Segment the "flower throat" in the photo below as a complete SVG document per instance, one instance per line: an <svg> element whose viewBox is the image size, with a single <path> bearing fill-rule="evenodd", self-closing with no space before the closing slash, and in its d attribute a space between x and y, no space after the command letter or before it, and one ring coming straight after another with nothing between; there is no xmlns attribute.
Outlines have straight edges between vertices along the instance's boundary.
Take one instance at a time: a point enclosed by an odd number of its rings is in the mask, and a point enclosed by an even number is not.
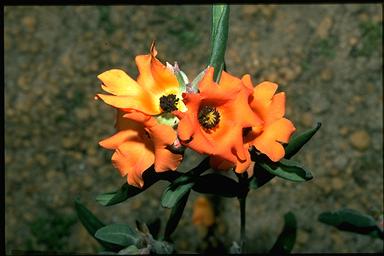
<svg viewBox="0 0 384 256"><path fill-rule="evenodd" d="M168 113L174 111L178 109L177 106L179 100L180 99L175 96L177 95L171 94L167 95L168 96L163 95L160 99L160 106L163 111Z"/></svg>
<svg viewBox="0 0 384 256"><path fill-rule="evenodd" d="M200 123L203 127L207 129L211 129L217 126L220 120L220 115L216 108L211 106L202 106L204 107L200 108L198 115L198 119Z"/></svg>

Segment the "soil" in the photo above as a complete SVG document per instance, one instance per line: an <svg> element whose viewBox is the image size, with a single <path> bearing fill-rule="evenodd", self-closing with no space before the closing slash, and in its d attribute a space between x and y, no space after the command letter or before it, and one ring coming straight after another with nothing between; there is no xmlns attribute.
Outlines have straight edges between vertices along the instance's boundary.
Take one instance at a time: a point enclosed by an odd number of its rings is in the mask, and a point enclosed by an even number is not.
<svg viewBox="0 0 384 256"><path fill-rule="evenodd" d="M210 5L168 6L5 6L4 11L5 130L5 224L6 252L25 250L94 253L100 250L98 243L88 234L75 215L73 203L76 196L105 223L126 223L134 226L135 218L148 222L159 216L164 224L170 210L161 208L159 200L167 182L159 182L144 193L115 206L103 207L94 200L97 194L116 190L124 181L110 163L111 152L98 147L98 141L114 133L114 109L93 98L101 90L97 75L109 69L121 68L135 78L137 71L134 61L136 55L147 53L152 40L156 39L159 59L172 63L176 61L191 80L207 65L210 46ZM294 122L298 132L311 128L318 122L322 123L321 129L295 158L312 171L314 179L305 183L293 183L276 178L258 190L252 190L247 199L247 241L246 248L248 252L268 252L283 227L283 214L291 210L298 218L298 236L293 252L302 253L383 252L383 242L363 235L342 232L318 222L317 218L320 213L346 207L355 209L379 219L383 212L383 94L382 4L348 4L312 5L232 5L230 13L230 27L226 59L227 71L237 76L249 73L256 84L268 79L279 84L279 89L287 94L287 117ZM193 192L187 205L182 219L173 237L179 250L194 251L203 241L191 219L193 203L198 194ZM220 237L228 248L239 237L239 203L235 198L222 199Z"/></svg>

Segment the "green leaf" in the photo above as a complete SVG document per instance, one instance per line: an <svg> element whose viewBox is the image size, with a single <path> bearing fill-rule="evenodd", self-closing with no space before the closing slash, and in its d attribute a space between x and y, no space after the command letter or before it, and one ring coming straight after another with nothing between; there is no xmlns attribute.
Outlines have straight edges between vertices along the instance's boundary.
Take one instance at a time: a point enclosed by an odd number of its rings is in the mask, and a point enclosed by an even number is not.
<svg viewBox="0 0 384 256"><path fill-rule="evenodd" d="M188 172L183 174L172 182L164 191L161 200L161 205L166 208L170 208L174 207L179 200L192 188L197 177L205 171L210 168L209 161L209 157L206 157L200 164Z"/></svg>
<svg viewBox="0 0 384 256"><path fill-rule="evenodd" d="M259 166L260 165L255 164L254 167L254 174L250 180L249 185L249 187L253 189L257 189L259 188L270 181L272 179L276 176L272 174Z"/></svg>
<svg viewBox="0 0 384 256"><path fill-rule="evenodd" d="M212 173L200 176L196 180L192 189L200 193L212 194L227 197L234 197L238 196L240 189L239 183L232 179L223 175L215 173Z"/></svg>
<svg viewBox="0 0 384 256"><path fill-rule="evenodd" d="M122 248L116 247L116 246L109 243L104 242L100 240L95 237L97 230L105 226L95 215L82 204L78 198L75 201L75 209L78 216L81 222L91 236L95 238L105 249L110 249L108 250L116 251Z"/></svg>
<svg viewBox="0 0 384 256"><path fill-rule="evenodd" d="M284 215L284 225L283 229L269 253L276 254L286 254L291 252L294 246L296 240L297 228L297 223L295 215L291 212L289 212Z"/></svg>
<svg viewBox="0 0 384 256"><path fill-rule="evenodd" d="M152 166L145 171L144 170L143 176L144 184L143 188L140 188L124 183L118 191L112 192L104 193L97 196L96 199L97 202L104 206L109 206L117 204L122 202L144 191L155 183L160 180L173 180L181 174L173 171L161 172L163 173L158 173L154 171L153 166Z"/></svg>
<svg viewBox="0 0 384 256"><path fill-rule="evenodd" d="M128 247L121 250L120 250L118 254L121 255L138 255L140 251L139 248L138 249L135 245L132 245L128 246Z"/></svg>
<svg viewBox="0 0 384 256"><path fill-rule="evenodd" d="M224 60L228 36L229 16L229 5L214 5L212 9L212 18L211 41L211 54L210 58L209 65L214 67L214 79L217 83L220 79L220 75L224 67Z"/></svg>
<svg viewBox="0 0 384 256"><path fill-rule="evenodd" d="M178 200L174 206L171 211L170 216L166 225L164 235L165 240L169 240L171 235L175 230L181 218L188 199L190 192L188 189L187 193L184 194L180 200Z"/></svg>
<svg viewBox="0 0 384 256"><path fill-rule="evenodd" d="M292 160L283 159L276 163L271 161L267 162L262 162L256 163L266 170L272 174L285 179L288 180L295 182L299 182L311 180L313 177L311 173L298 163Z"/></svg>
<svg viewBox="0 0 384 256"><path fill-rule="evenodd" d="M117 204L126 200L130 197L142 192L142 191L143 190L133 186L126 183L122 185L120 189L114 192L104 193L97 196L96 199L97 202L104 206L109 206Z"/></svg>
<svg viewBox="0 0 384 256"><path fill-rule="evenodd" d="M135 245L138 239L138 235L137 232L130 228L129 225L123 224L110 224L112 225L105 226L99 229L95 234L96 237L101 240L111 243L126 247L131 245Z"/></svg>
<svg viewBox="0 0 384 256"><path fill-rule="evenodd" d="M190 189L194 186L194 181L193 177L187 176L181 176L168 186L164 191L161 200L161 205L166 208L173 208L176 204L185 194L189 193Z"/></svg>
<svg viewBox="0 0 384 256"><path fill-rule="evenodd" d="M295 155L312 137L320 128L321 127L321 123L317 123L316 127L315 127L295 136L295 135L291 138L288 144L285 148L285 158L288 159Z"/></svg>
<svg viewBox="0 0 384 256"><path fill-rule="evenodd" d="M383 239L383 232L378 225L374 218L368 215L364 214L352 209L341 209L337 211L331 212L324 212L319 215L318 220L323 223L336 227L340 230L352 232L367 235L374 237Z"/></svg>

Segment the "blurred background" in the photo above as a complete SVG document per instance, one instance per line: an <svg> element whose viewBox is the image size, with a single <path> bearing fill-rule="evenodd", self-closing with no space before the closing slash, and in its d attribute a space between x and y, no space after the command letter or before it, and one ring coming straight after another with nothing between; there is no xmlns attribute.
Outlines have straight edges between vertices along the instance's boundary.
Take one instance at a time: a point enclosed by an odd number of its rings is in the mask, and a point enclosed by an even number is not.
<svg viewBox="0 0 384 256"><path fill-rule="evenodd" d="M110 159L112 152L99 148L98 141L114 133L114 109L92 98L101 90L97 75L111 68L121 68L135 78L137 71L134 61L136 55L148 53L152 40L156 39L159 59L172 63L176 61L191 80L206 66L209 55L210 41L211 7L207 5L179 6L5 6L4 11L5 107L5 233L7 254L12 250L29 250L95 253L101 248L88 234L75 215L73 201L77 196L105 223L127 223L134 226L135 220L149 221L158 216L165 222L170 210L161 208L159 200L166 182L159 182L144 193L117 205L106 208L94 201L97 194L117 190L125 181L111 165ZM293 183L276 178L258 190L251 190L247 200L247 250L253 252L267 252L282 229L284 213L290 210L298 217L298 236L293 252L377 252L382 250L382 241L365 236L339 231L316 220L321 212L347 207L369 214L378 219L383 212L383 94L382 5L369 4L331 5L237 5L231 6L229 36L226 57L227 70L234 75L251 74L254 84L267 80L278 83L280 91L285 91L287 96L287 117L294 122L299 133L322 121L323 127L295 158L313 171L314 179L305 183ZM181 221L173 237L179 250L195 251L202 239L191 219L193 203L196 193L192 193ZM227 246L239 238L239 205L237 199L223 199L219 234Z"/></svg>

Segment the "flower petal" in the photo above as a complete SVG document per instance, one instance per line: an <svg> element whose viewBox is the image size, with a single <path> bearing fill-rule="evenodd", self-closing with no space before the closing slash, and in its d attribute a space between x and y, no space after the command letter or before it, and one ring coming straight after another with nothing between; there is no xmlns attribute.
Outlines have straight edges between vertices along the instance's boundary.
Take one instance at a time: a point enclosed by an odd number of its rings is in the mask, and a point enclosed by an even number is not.
<svg viewBox="0 0 384 256"><path fill-rule="evenodd" d="M127 180L128 184L138 187L143 187L142 173L151 166L154 162L154 155L152 150L145 144L141 142L135 141L126 141L118 147L112 157L112 162L115 167L119 170L122 176L127 175Z"/></svg>
<svg viewBox="0 0 384 256"><path fill-rule="evenodd" d="M105 91L110 93L114 95L124 96L133 96L141 94L142 89L137 83L136 81L126 74L123 70L117 69L111 69L100 74L98 77L102 82L102 87Z"/></svg>
<svg viewBox="0 0 384 256"><path fill-rule="evenodd" d="M260 152L267 155L272 161L276 162L280 160L284 157L285 153L284 148L279 142L287 143L291 135L295 130L295 128L290 120L282 118L278 120L265 127L264 130L252 143Z"/></svg>
<svg viewBox="0 0 384 256"><path fill-rule="evenodd" d="M117 148L123 143L130 140L137 140L138 136L138 131L134 130L125 130L118 132L110 137L107 138L99 142L99 145L107 149L108 149L112 150Z"/></svg>
<svg viewBox="0 0 384 256"><path fill-rule="evenodd" d="M101 99L106 103L116 108L126 109L139 110L149 115L156 115L161 113L160 107L158 103L152 100L154 98L144 93L142 95L132 96L117 96L111 95L97 94L96 96Z"/></svg>
<svg viewBox="0 0 384 256"><path fill-rule="evenodd" d="M146 55L142 55L136 56L135 60L139 71L139 75L137 81L140 85L148 91L152 92L160 98L166 91L170 90L174 91L178 91L179 85L175 75L164 65L156 58L157 52L153 44L151 48L151 53Z"/></svg>

